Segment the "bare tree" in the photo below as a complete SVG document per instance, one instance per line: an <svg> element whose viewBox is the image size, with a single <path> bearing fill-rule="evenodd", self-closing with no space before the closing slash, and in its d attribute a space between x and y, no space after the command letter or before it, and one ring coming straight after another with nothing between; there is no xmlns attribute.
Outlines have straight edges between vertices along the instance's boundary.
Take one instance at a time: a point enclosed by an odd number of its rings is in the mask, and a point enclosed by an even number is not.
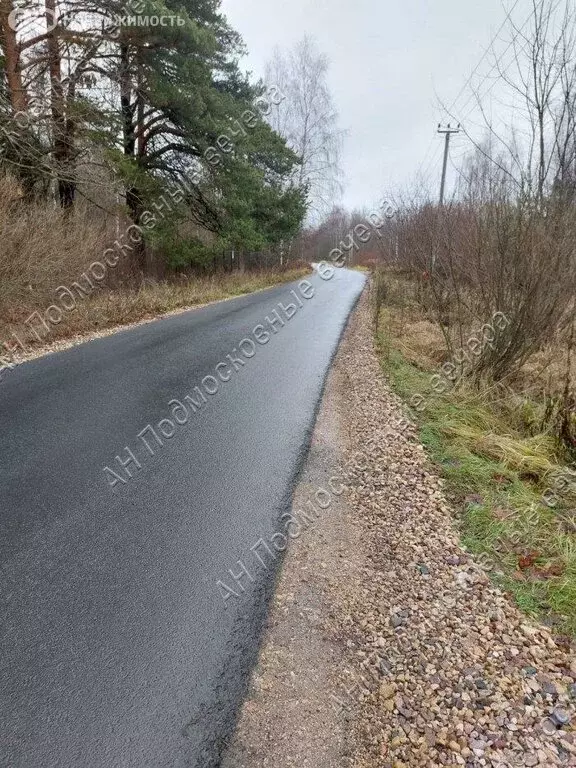
<svg viewBox="0 0 576 768"><path fill-rule="evenodd" d="M312 218L319 219L328 214L341 194L341 180L340 158L343 133L338 127L338 116L327 81L329 65L327 57L318 51L316 44L311 38L306 37L291 50L284 53L276 49L273 58L267 65L265 79L268 85L276 85L285 97L279 105L273 107L269 119L272 126L288 143L301 159L301 164L296 174L295 182L301 188L307 188Z"/></svg>
<svg viewBox="0 0 576 768"><path fill-rule="evenodd" d="M467 135L479 152L490 151L487 157L497 166L503 156L509 161L499 169L505 171L521 196L540 206L544 204L557 179L573 161L574 120L576 73L575 47L576 43L576 11L572 0L531 0L532 11L527 22L519 26L509 16L507 23L510 40L503 54L493 49L492 84L483 95L480 87L472 93L489 137L478 142L466 129L466 117L452 115L462 122ZM486 98L497 84L497 95L490 95L497 107L486 103ZM507 115L499 124L493 117L494 112Z"/></svg>
<svg viewBox="0 0 576 768"><path fill-rule="evenodd" d="M532 0L532 12L528 23L520 27L509 20L511 63L498 58L493 67L497 72L502 105L506 118L499 123L488 116L493 113L477 91L477 101L485 120L485 133L461 168L458 191L451 204L440 209L419 203L405 209L400 218L401 259L421 277L424 306L440 325L450 358L463 347L470 334L500 311L509 322L491 343L479 346L478 355L469 360L470 372L477 380L508 381L528 359L571 321L576 291L576 219L575 192L576 16L572 0Z"/></svg>

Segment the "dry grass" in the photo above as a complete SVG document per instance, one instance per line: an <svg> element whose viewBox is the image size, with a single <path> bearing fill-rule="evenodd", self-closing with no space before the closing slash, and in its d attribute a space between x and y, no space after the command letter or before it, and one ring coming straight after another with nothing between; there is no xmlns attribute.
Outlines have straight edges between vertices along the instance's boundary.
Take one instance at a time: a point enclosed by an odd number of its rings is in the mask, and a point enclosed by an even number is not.
<svg viewBox="0 0 576 768"><path fill-rule="evenodd" d="M511 386L521 391L530 393L535 397L546 395L558 395L562 393L564 387L566 374L567 352L568 347L566 334L557 336L553 343L548 345L531 356L527 362L522 366L514 378L510 380Z"/></svg>
<svg viewBox="0 0 576 768"><path fill-rule="evenodd" d="M440 365L449 358L445 341L437 319L423 310L417 286L413 278L400 270L388 269L386 273L387 298L386 305L395 311L389 314L388 322L397 347L408 361L423 369ZM529 357L519 370L504 381L508 387L525 398L540 399L548 395L558 395L562 393L565 383L569 328L565 328L562 332L557 332L549 343ZM465 339L477 333L479 329L471 322L464 335Z"/></svg>
<svg viewBox="0 0 576 768"><path fill-rule="evenodd" d="M26 322L35 311L44 314L52 304L62 306L55 290L60 286L71 287L75 281L86 287L86 280L81 277L91 263L102 260L104 251L116 240L118 223L113 216L99 215L97 219L80 205L66 213L51 204L22 202L19 185L7 176L0 179L0 343L9 341L13 332L30 348L58 340L152 318L178 309L236 296L302 277L310 272L310 267L303 263L278 271L236 272L203 277L180 275L172 280L159 282L146 280L139 285L130 273L130 265L121 257L117 267L108 270L105 282L85 298L76 298L76 309L64 312L61 323L50 325L40 342Z"/></svg>
<svg viewBox="0 0 576 768"><path fill-rule="evenodd" d="M447 423L440 427L441 432L447 436L453 438L456 445L474 446L475 452L488 458L499 462L505 467L518 472L521 477L543 480L551 476L559 469L555 459L556 445L554 439L548 435L538 435L526 438L520 438L507 434L503 435L490 432L486 433L462 423L451 424Z"/></svg>
<svg viewBox="0 0 576 768"><path fill-rule="evenodd" d="M424 398L413 414L419 423L421 439L443 476L458 508L463 541L468 548L493 564L491 573L495 580L512 594L524 610L543 619L558 631L576 636L576 521L574 511L576 489L570 484L558 495L557 505L553 510L543 502L545 489L554 486L554 478L567 475L568 467L562 465L558 443L550 433L537 431L534 427L540 420L526 417L542 407L525 395L504 389L472 390L464 383L457 389L437 394L432 387L432 375L438 372L437 347L433 336L427 333L427 321L403 289L400 298L397 284L380 313L379 340L383 367L397 392L408 402L416 393Z"/></svg>
<svg viewBox="0 0 576 768"><path fill-rule="evenodd" d="M64 314L61 324L51 326L41 343L27 327L11 322L0 315L0 340L8 339L15 330L20 338L29 348L82 334L86 334L156 317L180 309L229 298L260 290L280 283L292 281L310 274L310 267L299 267L276 272L268 271L225 274L204 278L193 278L159 282L147 282L137 289L100 290L84 300L78 300L74 310ZM35 309L28 306L26 317ZM35 308L45 310L47 305Z"/></svg>
<svg viewBox="0 0 576 768"><path fill-rule="evenodd" d="M3 318L15 322L25 320L34 309L54 303L54 290L61 284L72 284L92 262L101 258L106 243L113 242L113 222L102 215L96 220L80 206L67 214L50 203L25 204L20 201L20 190L16 182L8 177L0 178L0 313Z"/></svg>
<svg viewBox="0 0 576 768"><path fill-rule="evenodd" d="M414 283L408 277L390 270L386 275L387 296L385 304L389 308L393 308L394 312L387 312L387 322L394 337L396 346L400 349L404 357L419 368L426 369L442 363L447 359L447 351L443 335L437 322L432 318L425 315L418 300L417 289Z"/></svg>

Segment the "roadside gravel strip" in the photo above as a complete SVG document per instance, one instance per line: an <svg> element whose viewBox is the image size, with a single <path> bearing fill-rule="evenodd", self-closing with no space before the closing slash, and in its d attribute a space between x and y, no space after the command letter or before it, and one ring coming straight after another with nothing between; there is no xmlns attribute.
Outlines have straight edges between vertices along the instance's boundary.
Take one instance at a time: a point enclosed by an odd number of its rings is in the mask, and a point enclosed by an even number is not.
<svg viewBox="0 0 576 768"><path fill-rule="evenodd" d="M349 595L351 614L358 629L359 655L365 675L375 663L379 665L380 684L369 684L355 734L360 753L354 766L425 766L448 765L485 766L576 766L576 739L574 711L576 660L558 646L546 628L529 622L460 547L452 512L443 495L441 482L429 468L423 448L412 431L394 428L404 414L401 402L387 387L374 351L368 306L365 296L347 337L341 360L349 381L350 414L349 429L351 444L367 453L365 465L350 481L350 501L366 528L371 565L361 590Z"/></svg>
<svg viewBox="0 0 576 768"><path fill-rule="evenodd" d="M334 506L290 544L250 700L246 703L233 746L224 765L245 768L272 765L276 768L299 765L362 768L432 767L442 765L479 766L576 766L576 662L560 639L557 643L547 629L524 617L460 546L454 516L412 426L403 429L404 406L387 386L375 354L368 298L365 293L347 329L324 398L308 461L293 506L309 485L340 473L334 462L346 466L347 489ZM333 439L326 440L328 412L342 433L337 451Z"/></svg>

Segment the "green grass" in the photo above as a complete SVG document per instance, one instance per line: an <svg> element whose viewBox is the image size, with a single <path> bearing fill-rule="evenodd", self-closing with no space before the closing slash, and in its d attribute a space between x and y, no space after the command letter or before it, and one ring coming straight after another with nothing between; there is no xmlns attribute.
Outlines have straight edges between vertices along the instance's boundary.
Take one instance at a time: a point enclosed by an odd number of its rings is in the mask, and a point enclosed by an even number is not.
<svg viewBox="0 0 576 768"><path fill-rule="evenodd" d="M377 339L382 366L396 392L409 404L416 393L424 398L417 409L407 407L419 427L420 438L432 460L445 480L447 491L454 503L463 546L492 566L487 569L495 582L511 594L523 611L546 622L558 632L576 636L576 537L561 519L562 514L574 509L574 498L564 498L554 511L542 502L542 493L550 484L555 473L566 469L559 464L555 442L547 435L529 434L522 428L523 420L516 403L491 402L487 395L461 388L440 394L433 392L431 376L438 371L425 371L408 362L395 347L390 332L389 309L381 313Z"/></svg>

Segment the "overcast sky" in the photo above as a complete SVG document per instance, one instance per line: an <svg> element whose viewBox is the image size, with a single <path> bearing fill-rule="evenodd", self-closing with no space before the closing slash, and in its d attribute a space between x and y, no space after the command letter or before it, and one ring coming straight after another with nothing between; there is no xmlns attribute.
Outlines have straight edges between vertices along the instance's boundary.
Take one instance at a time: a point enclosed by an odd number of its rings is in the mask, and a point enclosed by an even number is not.
<svg viewBox="0 0 576 768"><path fill-rule="evenodd" d="M224 0L223 8L232 26L241 33L250 52L243 66L260 77L275 46L289 48L306 34L313 36L319 47L330 59L330 84L343 129L347 129L343 159L345 182L343 202L348 208L372 206L383 194L406 186L422 169L432 185L439 187L443 137L436 134L437 122L447 116L438 108L438 100L450 105L458 95L511 10L513 20L522 25L530 14L531 0L482 0L478 3L466 0L263 0ZM468 124L478 116L469 85L460 96L454 108L457 117ZM487 91L495 82L486 78L492 68L492 58L486 56L472 82ZM453 143L455 160L465 152L470 142L463 136L457 136ZM505 54L509 37L502 31L496 50ZM452 169L448 180L453 183L455 175Z"/></svg>

